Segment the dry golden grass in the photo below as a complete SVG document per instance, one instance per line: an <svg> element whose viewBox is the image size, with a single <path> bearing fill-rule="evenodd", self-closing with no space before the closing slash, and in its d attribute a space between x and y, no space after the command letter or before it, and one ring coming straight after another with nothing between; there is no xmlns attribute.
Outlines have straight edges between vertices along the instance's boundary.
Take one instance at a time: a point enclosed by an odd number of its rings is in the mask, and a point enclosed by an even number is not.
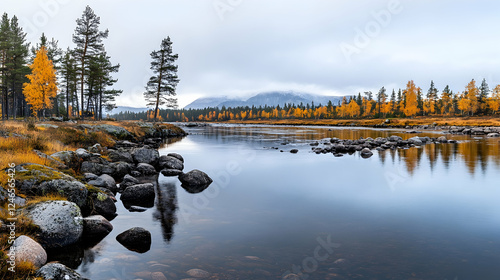
<svg viewBox="0 0 500 280"><path fill-rule="evenodd" d="M8 242L9 238L9 234L2 234L0 237L0 260L2 261L2 266L0 268L0 279L35 279L33 278L36 268L32 263L26 262L20 263L16 265L16 271L15 275L8 271L8 266L3 264L3 263L7 258L7 253L10 246ZM9 218L16 218L16 231L15 236L17 237L23 235L28 236L36 240L36 232L39 228L34 224L33 224L32 220L26 216L22 213L16 212L13 217L5 210L0 210L0 219L5 220ZM7 209L7 205L2 205L0 209Z"/></svg>
<svg viewBox="0 0 500 280"><path fill-rule="evenodd" d="M42 202L49 201L67 201L67 198L61 195L57 194L46 194L48 195L41 196L37 196L29 197L26 202L26 207L32 205Z"/></svg>

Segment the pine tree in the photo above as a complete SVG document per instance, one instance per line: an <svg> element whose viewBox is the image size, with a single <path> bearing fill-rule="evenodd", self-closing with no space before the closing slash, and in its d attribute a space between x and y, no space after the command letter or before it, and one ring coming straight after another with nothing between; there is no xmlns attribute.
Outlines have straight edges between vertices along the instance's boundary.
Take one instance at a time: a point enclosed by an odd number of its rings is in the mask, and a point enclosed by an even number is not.
<svg viewBox="0 0 500 280"><path fill-rule="evenodd" d="M441 100L442 100L443 105L442 108L442 113L445 114L450 114L448 113L452 112L453 98L452 93L448 85L447 85L443 91Z"/></svg>
<svg viewBox="0 0 500 280"><path fill-rule="evenodd" d="M77 66L71 50L68 48L64 54L61 61L61 66L60 70L61 78L62 91L65 95L66 107L66 118L71 118L70 108L74 107L78 108L77 86L78 84Z"/></svg>
<svg viewBox="0 0 500 280"><path fill-rule="evenodd" d="M177 74L178 66L174 64L178 57L178 55L172 53L172 43L169 36L168 38L162 40L160 50L154 51L150 54L152 59L151 68L154 74L149 80L146 87L146 91L144 94L148 106L153 106L155 109L155 114L154 121L157 121L157 114L159 106L165 105L170 108L174 108L177 107L177 102L175 89L179 81Z"/></svg>
<svg viewBox="0 0 500 280"><path fill-rule="evenodd" d="M10 74L9 76L10 90L13 100L13 117L15 120L19 112L22 116L23 114L25 106L22 92L23 90L23 84L27 81L26 76L29 72L29 68L26 66L29 53L29 43L26 42L26 34L20 25L16 16L12 16L10 27L11 29L11 34L12 48L9 55L10 57L8 65Z"/></svg>
<svg viewBox="0 0 500 280"><path fill-rule="evenodd" d="M394 114L395 110L395 106L397 103L396 98L396 94L394 89L393 89L390 100L391 104L391 110Z"/></svg>
<svg viewBox="0 0 500 280"><path fill-rule="evenodd" d="M378 114L379 118L381 114L381 107L384 106L387 98L386 90L385 87L382 87L379 91L377 95L378 110Z"/></svg>
<svg viewBox="0 0 500 280"><path fill-rule="evenodd" d="M478 106L480 113L486 113L488 96L490 92L489 86L488 85L485 78L483 80L480 87L479 87Z"/></svg>
<svg viewBox="0 0 500 280"><path fill-rule="evenodd" d="M34 114L37 117L40 110L44 110L52 107L51 97L52 98L57 95L56 75L52 63L48 58L46 49L43 47L38 51L33 63L29 66L33 73L27 76L30 82L24 84L24 89L23 93L27 101L31 106Z"/></svg>
<svg viewBox="0 0 500 280"><path fill-rule="evenodd" d="M87 6L81 18L77 19L77 26L73 35L73 41L76 45L74 52L75 57L79 62L80 90L81 116L84 117L84 94L85 90L84 85L87 73L89 60L93 56L103 51L104 48L102 40L108 37L108 30L103 31L99 31L100 19L89 6Z"/></svg>
<svg viewBox="0 0 500 280"><path fill-rule="evenodd" d="M16 15L9 20L8 15L4 13L0 25L0 66L1 76L0 80L2 92L2 115L4 119L9 119L9 114L16 118L18 113L23 113L25 108L24 99L22 95L22 89L23 83L27 81L25 76L29 73L29 69L26 65L28 53L28 43L26 43L26 34L20 26Z"/></svg>
<svg viewBox="0 0 500 280"><path fill-rule="evenodd" d="M0 82L2 113L2 119L8 119L8 78L8 70L7 66L9 54L8 53L11 48L11 39L10 21L7 13L3 13L0 25Z"/></svg>
<svg viewBox="0 0 500 280"><path fill-rule="evenodd" d="M120 65L111 65L110 57L104 52L96 56L92 57L89 62L89 74L87 79L88 87L88 101L92 101L93 105L93 111L95 116L98 120L102 120L102 115L103 107L106 111L110 111L116 107L114 101L117 96L123 92L121 90L109 89L107 88L113 86L117 81L110 74L118 72Z"/></svg>
<svg viewBox="0 0 500 280"><path fill-rule="evenodd" d="M430 89L429 87L429 89L426 96L426 110L424 110L428 113L433 114L436 112L436 103L438 99L438 90L435 88L434 83L431 79Z"/></svg>

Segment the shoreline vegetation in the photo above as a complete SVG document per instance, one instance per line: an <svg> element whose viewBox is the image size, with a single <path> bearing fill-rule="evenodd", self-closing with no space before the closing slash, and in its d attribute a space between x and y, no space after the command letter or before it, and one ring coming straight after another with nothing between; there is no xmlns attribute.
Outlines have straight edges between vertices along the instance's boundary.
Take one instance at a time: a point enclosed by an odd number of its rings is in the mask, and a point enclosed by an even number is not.
<svg viewBox="0 0 500 280"><path fill-rule="evenodd" d="M183 161L181 155L159 156L158 149L166 138L181 138L187 134L179 127L169 124L158 124L139 122L48 122L44 123L8 121L0 123L0 279L54 279L50 271L75 276L77 273L60 264L49 263L47 269L41 271L47 260L47 254L45 250L82 240L100 240L110 232L112 227L108 220L114 218L116 210L114 196L118 190L116 183L120 182L125 186L141 191L154 194L153 184L159 172L164 171L182 173ZM62 223L53 223L52 219L47 220L49 210Z"/></svg>
<svg viewBox="0 0 500 280"><path fill-rule="evenodd" d="M500 127L500 117L495 118L493 117L416 117L414 118L394 118L372 119L304 119L300 120L296 119L266 120L231 120L219 122L200 122L203 123L215 123L238 124L278 125L303 126L337 126L341 127L352 126L365 127L384 128L412 128L420 126L436 127L453 126L482 127Z"/></svg>

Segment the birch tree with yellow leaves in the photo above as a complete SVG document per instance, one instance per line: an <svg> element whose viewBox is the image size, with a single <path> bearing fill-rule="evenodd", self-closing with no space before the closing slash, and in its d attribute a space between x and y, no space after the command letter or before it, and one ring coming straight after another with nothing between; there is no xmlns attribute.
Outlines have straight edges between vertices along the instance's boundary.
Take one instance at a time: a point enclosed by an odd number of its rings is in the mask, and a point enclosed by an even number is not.
<svg viewBox="0 0 500 280"><path fill-rule="evenodd" d="M23 91L26 101L31 107L34 116L38 118L40 110L41 112L48 108L52 108L51 98L55 97L58 90L56 80L56 73L51 60L48 60L47 51L43 45L37 52L34 61L29 67L33 73L27 76L30 82L24 84Z"/></svg>
<svg viewBox="0 0 500 280"><path fill-rule="evenodd" d="M412 80L408 82L406 90L405 89L404 94L406 98L406 103L404 108L403 111L406 116L411 117L415 116L418 112L417 93L418 95L419 88L416 87L413 81L414 80Z"/></svg>

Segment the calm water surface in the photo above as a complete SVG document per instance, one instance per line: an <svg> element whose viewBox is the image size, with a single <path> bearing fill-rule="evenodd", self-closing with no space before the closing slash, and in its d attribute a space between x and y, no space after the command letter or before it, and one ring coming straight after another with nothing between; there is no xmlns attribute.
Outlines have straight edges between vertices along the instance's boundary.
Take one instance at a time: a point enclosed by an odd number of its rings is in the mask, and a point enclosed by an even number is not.
<svg viewBox="0 0 500 280"><path fill-rule="evenodd" d="M306 279L500 279L500 151L498 139L473 138L464 136L447 136L459 140L459 144L431 144L424 147L393 151L377 152L369 159L362 159L358 153L337 158L330 154L311 154L310 141L333 137L352 139L396 135L408 138L413 136L399 130L349 129L305 127L218 126L188 129L190 135L161 149L160 154L175 152L182 154L185 160L185 170L202 169L214 179L214 183L202 193L192 194L183 189L177 179L160 175L155 206L142 213L130 213L118 202L118 217L111 221L115 229L100 244L78 253L79 259L73 266L84 276L91 279L151 279L150 272L162 271L168 279L190 278L187 271L196 267L211 273L211 279L280 279L291 271ZM151 231L153 241L151 250L143 254L128 251L115 240L116 235L136 225ZM288 153L291 148L300 149L298 154ZM439 132L418 135L441 136Z"/></svg>

